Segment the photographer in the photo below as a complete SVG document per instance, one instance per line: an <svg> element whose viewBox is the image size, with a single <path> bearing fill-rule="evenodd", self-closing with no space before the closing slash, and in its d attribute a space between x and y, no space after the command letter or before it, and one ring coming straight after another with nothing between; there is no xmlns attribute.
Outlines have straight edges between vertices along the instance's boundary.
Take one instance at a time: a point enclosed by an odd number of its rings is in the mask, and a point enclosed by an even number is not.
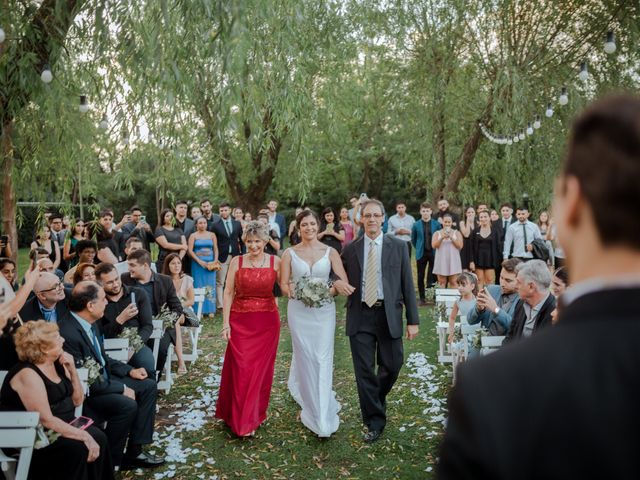
<svg viewBox="0 0 640 480"><path fill-rule="evenodd" d="M13 254L11 247L11 244L9 236L5 235L0 235L0 257L8 258L12 258Z"/></svg>
<svg viewBox="0 0 640 480"><path fill-rule="evenodd" d="M129 238L136 237L142 241L143 247L145 250L150 251L150 243L155 242L155 238L152 230L150 226L147 222L146 217L138 206L131 207L131 216L130 214L131 221L123 225L121 230L125 241Z"/></svg>

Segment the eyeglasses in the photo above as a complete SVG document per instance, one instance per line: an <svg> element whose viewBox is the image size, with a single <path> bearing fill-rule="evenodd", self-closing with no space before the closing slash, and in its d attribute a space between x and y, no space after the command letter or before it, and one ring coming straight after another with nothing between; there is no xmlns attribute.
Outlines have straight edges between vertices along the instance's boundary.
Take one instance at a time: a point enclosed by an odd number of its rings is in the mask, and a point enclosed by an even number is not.
<svg viewBox="0 0 640 480"><path fill-rule="evenodd" d="M379 213L372 214L370 213L368 214L364 214L361 216L365 219L370 219L372 218L379 219L383 217L383 214Z"/></svg>
<svg viewBox="0 0 640 480"><path fill-rule="evenodd" d="M52 287L48 289L41 290L37 293L44 293L56 290L60 290L63 289L63 285L64 286L62 282L58 282L57 284Z"/></svg>

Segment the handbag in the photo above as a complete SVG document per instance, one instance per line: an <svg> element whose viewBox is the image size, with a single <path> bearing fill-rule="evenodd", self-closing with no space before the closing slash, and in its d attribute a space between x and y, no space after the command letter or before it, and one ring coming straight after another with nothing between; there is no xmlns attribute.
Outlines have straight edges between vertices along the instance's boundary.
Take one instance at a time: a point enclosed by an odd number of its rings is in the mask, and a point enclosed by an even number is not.
<svg viewBox="0 0 640 480"><path fill-rule="evenodd" d="M199 327L200 325L199 319L194 311L191 307L183 307L183 311L185 322L183 326L188 327Z"/></svg>

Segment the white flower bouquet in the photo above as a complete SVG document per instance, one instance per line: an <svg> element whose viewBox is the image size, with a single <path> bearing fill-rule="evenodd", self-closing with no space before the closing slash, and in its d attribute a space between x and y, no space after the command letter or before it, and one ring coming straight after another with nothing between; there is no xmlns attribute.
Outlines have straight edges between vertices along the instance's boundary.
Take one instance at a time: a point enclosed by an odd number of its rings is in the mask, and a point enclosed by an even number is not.
<svg viewBox="0 0 640 480"><path fill-rule="evenodd" d="M129 349L133 351L133 354L137 353L144 345L144 343L138 332L138 328L124 328L122 332L118 336L118 338L127 339L129 342Z"/></svg>
<svg viewBox="0 0 640 480"><path fill-rule="evenodd" d="M152 319L157 320L161 320L163 323L163 329L172 328L176 325L175 324L179 317L178 314L170 310L166 304L161 307L161 308L158 314Z"/></svg>
<svg viewBox="0 0 640 480"><path fill-rule="evenodd" d="M92 385L97 379L102 379L102 374L101 372L103 367L92 357L86 357L81 367L87 369L88 373L88 385Z"/></svg>
<svg viewBox="0 0 640 480"><path fill-rule="evenodd" d="M295 299L299 300L306 306L310 308L319 308L332 302L333 301L333 297L330 292L328 283L321 279L308 276L303 276L294 285Z"/></svg>

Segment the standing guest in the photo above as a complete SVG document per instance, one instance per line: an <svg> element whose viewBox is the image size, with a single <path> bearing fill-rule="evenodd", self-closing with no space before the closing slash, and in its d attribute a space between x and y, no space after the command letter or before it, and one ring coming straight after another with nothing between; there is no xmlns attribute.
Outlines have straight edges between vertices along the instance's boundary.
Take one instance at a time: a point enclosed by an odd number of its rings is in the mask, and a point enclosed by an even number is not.
<svg viewBox="0 0 640 480"><path fill-rule="evenodd" d="M507 230L511 224L517 221L513 214L513 207L508 203L503 203L500 208L500 218L494 221L493 225L498 229L500 242L499 245L501 256L504 249L504 244ZM500 279L501 267L501 263L499 263L496 272L496 277Z"/></svg>
<svg viewBox="0 0 640 480"><path fill-rule="evenodd" d="M503 250L503 259L509 258L513 246L513 251L512 256L520 259L526 261L533 259L533 252L532 242L536 239L542 239L538 226L528 220L529 214L527 206L517 208L516 215L518 221L510 225L507 230Z"/></svg>
<svg viewBox="0 0 640 480"><path fill-rule="evenodd" d="M418 335L419 317L408 252L404 242L382 233L384 210L382 203L374 199L366 199L361 206L361 217L365 230L365 235L347 246L342 254L349 285L339 281L333 283L339 294L348 295L346 332L349 337L363 421L368 430L362 438L368 444L378 440L382 434L387 422L386 408L388 395L396 380L403 363L403 333L402 310L405 306L407 319L406 336L410 340Z"/></svg>
<svg viewBox="0 0 640 480"><path fill-rule="evenodd" d="M495 274L496 268L501 260L501 256L499 232L491 223L489 214L485 211L479 213L479 225L475 228L471 234L471 258L470 269L475 272L478 277L479 287L481 291L485 285L493 285L495 282Z"/></svg>
<svg viewBox="0 0 640 480"><path fill-rule="evenodd" d="M63 247L63 257L70 268L72 268L79 263L78 257L78 253L75 248L78 242L85 240L87 240L84 221L78 217L75 222L74 226L65 239Z"/></svg>
<svg viewBox="0 0 640 480"><path fill-rule="evenodd" d="M123 253L126 239L122 234L113 228L113 213L109 210L104 209L99 215L98 221L90 225L88 238L95 238L98 248L98 253L97 257L100 262L106 262L115 264L120 261Z"/></svg>
<svg viewBox="0 0 640 480"><path fill-rule="evenodd" d="M443 225L443 217L448 214L452 220L451 228L457 229L459 225L459 216L455 213L451 212L449 209L449 202L444 197L440 197L439 201L437 203L438 211L437 220Z"/></svg>
<svg viewBox="0 0 640 480"><path fill-rule="evenodd" d="M252 214L250 212L246 212L244 215L244 218L245 222L248 222L252 221Z"/></svg>
<svg viewBox="0 0 640 480"><path fill-rule="evenodd" d="M303 211L303 208L297 207L295 210L295 217L290 223L288 231L288 234L290 246L294 246L300 243L301 239L299 229L298 231L296 219L299 214Z"/></svg>
<svg viewBox="0 0 640 480"><path fill-rule="evenodd" d="M342 207L340 211L340 217L339 222L343 229L345 237L341 243L343 248L350 243L355 239L356 233L355 224L349 218L348 211L346 207Z"/></svg>
<svg viewBox="0 0 640 480"><path fill-rule="evenodd" d="M209 199L203 199L200 203L200 207L202 214L202 216L206 219L207 223L207 230L212 231L214 225L219 219L219 215L212 213L212 205ZM196 218L198 217L194 218L194 222L198 219Z"/></svg>
<svg viewBox="0 0 640 480"><path fill-rule="evenodd" d="M75 249L77 264L68 270L64 277L64 282L68 284L73 283L73 279L79 263L93 264L97 253L97 246L96 242L89 240L81 240L76 243Z"/></svg>
<svg viewBox="0 0 640 480"><path fill-rule="evenodd" d="M6 258L10 258L14 255L13 254L10 243L10 238L6 235L0 235L0 257Z"/></svg>
<svg viewBox="0 0 640 480"><path fill-rule="evenodd" d="M492 223L497 222L500 220L500 216L496 210L494 209L493 208L490 212L490 218Z"/></svg>
<svg viewBox="0 0 640 480"><path fill-rule="evenodd" d="M349 214L349 218L352 222L356 223L356 213L359 209L359 205L358 197L354 196L353 196L349 199L349 203L352 207L348 210Z"/></svg>
<svg viewBox="0 0 640 480"><path fill-rule="evenodd" d="M278 202L272 198L267 204L268 216L269 220L269 224L272 230L275 230L282 246L284 238L286 231L286 221L284 216L276 211L278 206Z"/></svg>
<svg viewBox="0 0 640 480"><path fill-rule="evenodd" d="M499 336L505 335L511 324L514 312L519 299L516 281L516 266L523 262L517 258L513 258L502 262L502 267L498 285L487 285L478 293L476 308L467 314L467 323L474 324L480 322L482 326L489 331L490 335Z"/></svg>
<svg viewBox="0 0 640 480"><path fill-rule="evenodd" d="M415 223L412 228L411 239L412 243L416 250L416 260L419 298L420 298L419 306L426 306L425 291L425 287L430 286L436 283L436 278L433 273L434 263L434 250L432 246L432 237L434 233L442 228L441 224L436 220L432 218L432 210L431 205L425 202L421 204L420 209L421 219ZM426 286L425 283L425 272L426 274Z"/></svg>
<svg viewBox="0 0 640 480"><path fill-rule="evenodd" d="M244 219L244 213L241 207L235 207L233 211L232 215L235 220L239 222L242 228L243 232L247 223ZM240 249L240 253L242 254L246 253L246 248L242 240L242 234L239 240Z"/></svg>
<svg viewBox="0 0 640 480"><path fill-rule="evenodd" d="M71 480L113 479L113 470L107 437L94 424L82 429L69 424L75 419L74 409L83 403L84 393L72 356L62 350L64 340L60 335L57 325L40 320L22 325L15 333L15 344L20 362L11 369L4 380L0 394L0 410L39 412L39 424L61 436L45 447L33 450L29 470L29 478Z"/></svg>
<svg viewBox="0 0 640 480"><path fill-rule="evenodd" d="M49 322L56 323L60 323L68 319L70 315L66 300L66 293L61 281L55 274L48 272L42 272L37 280L33 289L34 295L25 304L20 311L20 316L23 321L29 321L43 319Z"/></svg>
<svg viewBox="0 0 640 480"><path fill-rule="evenodd" d="M150 300L145 291L138 287L123 285L119 274L113 264L102 263L96 267L96 279L99 285L104 289L107 301L103 317L100 322L100 326L105 338L116 338L127 328L135 328L142 341L147 343L153 331L152 312ZM144 368L150 378L154 378L155 372L155 366L153 352L147 345L143 345L126 363L134 368Z"/></svg>
<svg viewBox="0 0 640 480"><path fill-rule="evenodd" d="M188 252L192 259L192 272L195 288L207 288L211 290L211 294L206 297L203 303L203 314L208 315L213 315L216 311L216 271L218 268L217 260L218 256L218 247L216 235L207 229L208 221L204 216L195 219L195 225L196 231L190 236L188 244Z"/></svg>
<svg viewBox="0 0 640 480"><path fill-rule="evenodd" d="M160 223L155 232L155 240L159 248L159 253L156 263L157 271L161 270L164 263L164 260L169 253L178 253L181 258L184 257L188 248L184 232L181 229L174 226L174 217L171 209L163 209L160 215Z"/></svg>
<svg viewBox="0 0 640 480"><path fill-rule="evenodd" d="M174 253L168 255L165 259L162 271L163 274L171 277L185 314L189 311L195 316L192 308L195 302L194 282L192 277L184 273L182 260L179 255ZM175 350L178 361L178 374L182 375L187 373L186 365L183 356L183 345L181 328L178 326L187 323L183 318L176 327L176 341Z"/></svg>
<svg viewBox="0 0 640 480"><path fill-rule="evenodd" d="M219 212L220 218L214 225L212 231L216 236L218 243L217 247L218 251L217 259L220 265L220 269L216 277L216 291L217 305L218 309L222 309L223 305L223 290L231 258L240 255L240 245L242 233L242 225L231 217L231 206L226 202L222 202L219 207Z"/></svg>
<svg viewBox="0 0 640 480"><path fill-rule="evenodd" d="M190 212L191 219L194 221L194 231L195 229L195 219L196 219L201 216L202 216L202 211L199 206L192 206Z"/></svg>
<svg viewBox="0 0 640 480"><path fill-rule="evenodd" d="M515 339L530 337L534 333L538 333L542 328L551 325L551 314L556 307L555 297L550 293L551 275L545 263L540 260L531 260L516 267L517 276L516 283L520 300L516 306L511 325L504 341L511 341Z"/></svg>
<svg viewBox="0 0 640 480"><path fill-rule="evenodd" d="M551 246L550 251L553 256L553 262L556 269L561 268L565 266L565 255L564 250L560 244L557 240L557 231L555 223L552 222L546 236L546 240L550 243Z"/></svg>
<svg viewBox="0 0 640 480"><path fill-rule="evenodd" d="M186 239L188 239L189 235L193 232L195 228L193 220L187 216L188 210L188 206L187 202L183 200L180 200L176 202L174 209L175 209L175 227L179 228L184 234ZM183 255L183 260L185 258Z"/></svg>
<svg viewBox="0 0 640 480"><path fill-rule="evenodd" d="M340 222L336 222L336 217L332 207L327 207L322 211L320 223L320 230L317 236L318 240L319 240L326 245L335 249L339 254L342 250L342 242L345 237L344 231Z"/></svg>
<svg viewBox="0 0 640 480"><path fill-rule="evenodd" d="M72 284L75 285L82 281L96 281L95 270L96 266L92 263L79 263L75 268L74 273L72 277Z"/></svg>
<svg viewBox="0 0 640 480"><path fill-rule="evenodd" d="M183 322L183 310L170 277L158 273L154 273L151 269L151 255L145 250L138 250L128 255L127 262L129 271L121 275L122 283L129 286L136 286L144 290L151 303L152 313L156 317L165 306L177 316L176 323L171 327L166 328L164 334L159 343L159 351L155 370L160 377L165 366L168 350L171 344L176 345L177 330ZM153 342L149 339L148 346L153 349Z"/></svg>
<svg viewBox="0 0 640 480"><path fill-rule="evenodd" d="M236 436L251 436L264 421L269 403L280 329L280 321L273 290L279 274L280 260L277 256L265 254L264 248L269 238L269 227L261 222L252 222L247 225L243 238L248 254L232 258L224 293L222 337L228 342L224 360L220 389L216 409L216 417L224 420Z"/></svg>
<svg viewBox="0 0 640 480"><path fill-rule="evenodd" d="M138 237L142 242L144 250L150 251L150 244L155 241L155 239L151 227L148 223L140 207L134 205L131 209L131 221L126 223L122 227L121 232L125 240L131 237Z"/></svg>
<svg viewBox="0 0 640 480"><path fill-rule="evenodd" d="M550 239L551 235L551 228L553 224L552 220L549 215L548 211L542 211L539 215L538 220L536 223L540 231L541 235L545 241L549 254L548 265L552 268L554 264L554 257L553 255L554 251L553 244Z"/></svg>
<svg viewBox="0 0 640 480"><path fill-rule="evenodd" d="M12 259L8 258L0 258L0 274L4 277L11 288L14 292L18 290L17 274L16 263Z"/></svg>
<svg viewBox="0 0 640 480"><path fill-rule="evenodd" d="M128 265L126 260L130 254L138 250L144 250L142 242L139 238L135 237L131 237L125 242L124 253L124 261L115 264L116 269L119 275L128 272ZM151 263L151 269L154 273L158 273L155 263Z"/></svg>
<svg viewBox="0 0 640 480"><path fill-rule="evenodd" d="M144 368L134 369L130 366L112 359L106 355L99 330L95 324L103 317L107 302L104 290L96 282L82 282L74 287L69 300L69 307L72 312L72 318L60 324L60 332L65 341L64 349L73 356L77 365L82 365L87 359L91 359L101 366L101 375L90 384L84 408L87 415L97 421L107 421L105 432L108 439L114 465L126 470L141 467L145 468L161 466L165 460L143 452L143 446L152 443L156 409L157 386L154 380L148 378ZM125 443L128 449L123 457Z"/></svg>
<svg viewBox="0 0 640 480"><path fill-rule="evenodd" d="M63 255L62 255L64 244L64 242L68 232L63 228L63 220L62 215L55 213L49 217L49 226L51 234L51 238L58 246L59 251L61 256L60 263L59 267L61 271L66 272L68 267Z"/></svg>
<svg viewBox="0 0 640 480"><path fill-rule="evenodd" d="M476 212L478 216L481 212L486 211L488 214L489 212L489 208L488 204L484 203L480 203L477 205Z"/></svg>
<svg viewBox="0 0 640 480"><path fill-rule="evenodd" d="M411 230L415 222L414 217L406 213L406 204L402 201L396 202L396 214L392 215L388 220L388 234L394 236L407 244L410 258L411 256Z"/></svg>
<svg viewBox="0 0 640 480"><path fill-rule="evenodd" d="M433 273L437 275L438 283L441 288L457 288L456 277L462 272L462 268L460 256L460 250L463 246L463 242L461 233L453 229L453 217L449 214L445 214L442 218L442 222L443 228L432 235L432 247L435 251L434 267Z"/></svg>
<svg viewBox="0 0 640 480"><path fill-rule="evenodd" d="M48 253L49 257L53 263L54 269L58 269L61 260L60 245L51 238L51 231L49 227L45 225L37 231L35 242L34 240L31 244L31 249L33 250L37 248L44 248Z"/></svg>
<svg viewBox="0 0 640 480"><path fill-rule="evenodd" d="M263 210L257 215L257 220L269 226L269 239L265 247L265 252L270 255L277 255L281 247L281 243L276 230L272 229L269 221L267 212Z"/></svg>
<svg viewBox="0 0 640 480"><path fill-rule="evenodd" d="M461 220L459 224L459 228L463 241L463 246L460 251L461 263L463 271L467 271L471 270L470 266L472 259L472 245L471 236L473 231L477 226L475 209L471 206L466 209L464 219Z"/></svg>
<svg viewBox="0 0 640 480"><path fill-rule="evenodd" d="M462 272L458 277L456 281L458 290L460 294L460 298L455 302L449 317L449 331L448 342L453 344L455 335L455 321L458 316L462 316L467 317L471 311L476 309L476 297L479 292L479 288L477 276L470 272Z"/></svg>

